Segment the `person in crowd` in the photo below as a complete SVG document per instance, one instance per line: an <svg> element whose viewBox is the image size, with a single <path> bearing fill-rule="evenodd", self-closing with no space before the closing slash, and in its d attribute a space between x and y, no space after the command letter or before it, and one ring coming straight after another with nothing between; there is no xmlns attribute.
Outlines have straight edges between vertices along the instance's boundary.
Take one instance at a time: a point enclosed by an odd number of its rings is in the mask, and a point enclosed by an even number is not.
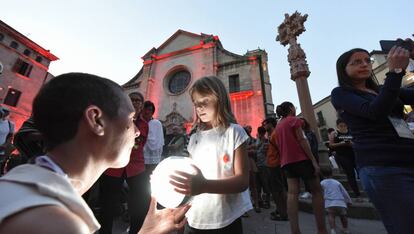
<svg viewBox="0 0 414 234"><path fill-rule="evenodd" d="M341 183L336 180L332 178L332 169L328 168L321 171L325 179L321 181L321 185L323 189L325 202L325 208L328 214L328 219L331 231L330 234L336 234L336 227L335 218L339 215L342 226L342 233L350 233L348 229L347 210L348 206L352 205L352 201L349 195Z"/></svg>
<svg viewBox="0 0 414 234"><path fill-rule="evenodd" d="M143 119L148 122L148 128L149 126L148 135L143 151L144 155L145 167L148 179L152 172L161 160L163 150L164 142L164 135L162 123L158 119L154 119L153 117L155 110L155 105L150 101L145 101L143 106L142 115Z"/></svg>
<svg viewBox="0 0 414 234"><path fill-rule="evenodd" d="M287 206L287 199L285 182L285 178L281 169L280 164L280 156L276 138L277 136L275 129L277 122L276 118L270 117L262 121L262 125L268 133L269 143L267 147L266 158L266 167L270 190L274 201L276 205L276 210L270 213L270 219L278 221L288 221Z"/></svg>
<svg viewBox="0 0 414 234"><path fill-rule="evenodd" d="M404 122L403 104L409 105L414 104L414 89L401 88L401 82L410 58L414 60L414 44L411 40L407 40L411 47L411 51L395 46L389 51L387 58L388 72L383 86L379 87L373 74L372 63L369 52L361 48L352 49L342 54L338 59L336 65L339 87L332 89L331 100L340 118L346 122L353 135L353 147L355 154L356 162L362 184L370 199L378 210L388 233L392 234L396 233L401 234L412 233L414 220L412 213L414 209L414 201L411 196L414 192L414 187L412 181L414 181L414 137Z"/></svg>
<svg viewBox="0 0 414 234"><path fill-rule="evenodd" d="M172 132L171 136L167 137L168 141L165 145L165 149L166 151L164 155L166 156L164 157L175 156L188 156L188 154L186 151L185 146L187 141L186 136L186 135L182 133L182 129L180 126L176 125L172 127Z"/></svg>
<svg viewBox="0 0 414 234"><path fill-rule="evenodd" d="M319 145L317 138L315 134L311 128L310 125L306 119L302 117L301 119L303 122L302 130L303 130L311 148L312 153L315 157L315 158L319 165L319 155L318 151ZM299 196L302 198L310 198L311 196L309 187L307 183L304 184L306 191Z"/></svg>
<svg viewBox="0 0 414 234"><path fill-rule="evenodd" d="M30 160L38 156L45 154L45 145L44 141L43 136L37 128L36 124L34 123L33 116L32 116L26 120L21 127L17 132L13 140L13 143L19 152L19 154L27 160Z"/></svg>
<svg viewBox="0 0 414 234"><path fill-rule="evenodd" d="M177 176L172 176L178 183L173 182L177 192L194 197L192 202L192 206L187 214L188 222L185 229L185 233L197 233L238 234L243 233L241 216L252 208L248 190L249 178L247 147L248 136L243 128L237 124L231 109L230 100L224 84L216 76L207 76L195 81L189 92L195 108L197 125L196 132L192 134L188 146L188 150L196 168L194 174L179 172ZM190 186L185 185L188 182Z"/></svg>
<svg viewBox="0 0 414 234"><path fill-rule="evenodd" d="M112 233L112 227L114 216L119 208L122 196L122 187L125 180L128 185L128 212L130 221L129 234L136 233L142 225L150 204L150 187L148 178L145 172L144 158L143 153L143 148L146 142L148 134L148 122L142 117L142 112L144 100L143 95L137 92L132 92L129 96L135 110L134 123L140 132L140 135L135 138L135 144L131 152L129 162L125 167L119 168L110 168L106 170L100 179L100 195L101 211L100 220L102 227L100 231L101 234Z"/></svg>
<svg viewBox="0 0 414 234"><path fill-rule="evenodd" d="M258 172L257 173L257 180L256 185L259 201L259 207L261 208L270 209L270 188L269 181L266 170L266 159L267 155L266 155L268 147L268 140L266 137L266 130L263 126L259 126L257 130L258 134L256 145L257 159L256 163Z"/></svg>
<svg viewBox="0 0 414 234"><path fill-rule="evenodd" d="M256 150L256 140L255 138L251 136L252 128L250 125L246 125L244 128L249 138L247 142L247 148L249 163L249 188L251 196L253 203L254 209L256 213L260 213L261 212L261 208L259 206L259 199L257 191L256 179L258 170L256 164L257 157ZM247 212L245 216L248 216Z"/></svg>
<svg viewBox="0 0 414 234"><path fill-rule="evenodd" d="M301 118L301 119L303 122L302 130L303 130L311 148L312 153L314 156L317 162L319 163L319 158L318 151L319 145L318 140L315 134L311 128L309 123L308 122L305 118Z"/></svg>
<svg viewBox="0 0 414 234"><path fill-rule="evenodd" d="M7 158L10 154L14 148L12 144L12 140L13 138L15 125L13 121L9 120L9 118L10 112L8 108L3 106L0 106L0 163L7 159Z"/></svg>
<svg viewBox="0 0 414 234"><path fill-rule="evenodd" d="M292 233L296 234L300 233L298 218L298 207L299 185L300 179L307 183L312 196L312 203L318 231L319 234L325 234L326 230L324 217L323 198L322 190L319 181L319 166L312 152L307 139L302 130L303 122L301 119L296 117L296 109L292 103L288 102L284 102L277 106L276 113L281 118L276 127L277 138L277 145L279 149L281 161L281 166L287 178L288 188L288 214Z"/></svg>
<svg viewBox="0 0 414 234"><path fill-rule="evenodd" d="M3 196L0 200L0 233L30 233L34 234L71 233L93 233L98 229L99 225L90 209L81 197L108 167L122 167L128 164L130 152L134 145L134 138L140 134L134 123L135 111L129 99L124 93L121 87L114 82L97 76L81 73L68 73L56 77L42 87L33 102L33 117L37 127L44 137L46 144L46 154L36 158L35 163L18 166L0 179L0 192ZM145 221L139 233L153 233L166 234L178 229L186 223L184 216L189 206L174 209L156 210L156 200L153 199Z"/></svg>
<svg viewBox="0 0 414 234"><path fill-rule="evenodd" d="M356 179L355 172L356 174L356 166L354 152L352 146L352 136L349 131L347 125L343 119L337 119L336 123L337 127L337 131L329 136L329 147L336 152L335 155L335 160L343 170L347 177L348 182L353 192L353 195L357 198L356 201L361 201L360 197L360 193Z"/></svg>

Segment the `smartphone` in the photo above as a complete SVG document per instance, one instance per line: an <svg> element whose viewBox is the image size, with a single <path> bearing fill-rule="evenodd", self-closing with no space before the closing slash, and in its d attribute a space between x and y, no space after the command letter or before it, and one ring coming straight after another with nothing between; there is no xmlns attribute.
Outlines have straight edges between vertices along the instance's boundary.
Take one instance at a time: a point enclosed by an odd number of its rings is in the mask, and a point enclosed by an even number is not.
<svg viewBox="0 0 414 234"><path fill-rule="evenodd" d="M400 47L404 48L411 52L412 48L413 49L410 43L406 41L400 39L398 40L381 40L380 43L381 47L383 52L388 53L391 49L392 47L396 45Z"/></svg>

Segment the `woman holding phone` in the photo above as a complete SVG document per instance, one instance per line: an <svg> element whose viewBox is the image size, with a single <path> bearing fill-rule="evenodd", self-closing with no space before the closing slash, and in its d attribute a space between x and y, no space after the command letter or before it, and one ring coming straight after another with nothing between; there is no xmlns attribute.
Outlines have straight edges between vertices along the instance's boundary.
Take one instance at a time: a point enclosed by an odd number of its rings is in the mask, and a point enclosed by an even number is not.
<svg viewBox="0 0 414 234"><path fill-rule="evenodd" d="M369 53L363 49L353 49L344 53L338 58L336 66L339 86L332 91L331 100L339 115L347 124L353 135L353 147L361 181L369 197L379 211L388 233L408 234L412 232L414 220L412 213L414 209L414 136L404 124L403 115L403 104L414 104L414 89L401 88L401 82L410 58L414 58L413 50L414 45L410 39L411 53L406 49L394 46L387 55L389 71L383 87L379 87L375 81L372 68L372 64Z"/></svg>

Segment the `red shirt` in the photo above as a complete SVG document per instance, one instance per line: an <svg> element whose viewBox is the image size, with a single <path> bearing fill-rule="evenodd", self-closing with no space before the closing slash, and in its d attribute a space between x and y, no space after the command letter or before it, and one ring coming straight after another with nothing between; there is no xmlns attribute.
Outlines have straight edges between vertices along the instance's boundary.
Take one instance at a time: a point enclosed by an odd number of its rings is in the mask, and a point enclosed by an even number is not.
<svg viewBox="0 0 414 234"><path fill-rule="evenodd" d="M284 118L278 123L276 127L277 139L276 139L280 154L281 160L281 165L282 167L288 164L305 160L309 160L309 158L304 151L301 146L299 141L297 140L295 131L297 128L301 128L303 124L303 120L300 119L294 116L289 116Z"/></svg>
<svg viewBox="0 0 414 234"><path fill-rule="evenodd" d="M136 125L140 132L140 136L135 139L135 145L132 150L130 156L130 160L126 167L122 168L110 168L105 171L104 174L115 177L122 177L124 173L127 178L137 175L145 171L145 168L143 152L143 148L146 142L148 134L148 122L144 120L140 117L135 121L135 125Z"/></svg>

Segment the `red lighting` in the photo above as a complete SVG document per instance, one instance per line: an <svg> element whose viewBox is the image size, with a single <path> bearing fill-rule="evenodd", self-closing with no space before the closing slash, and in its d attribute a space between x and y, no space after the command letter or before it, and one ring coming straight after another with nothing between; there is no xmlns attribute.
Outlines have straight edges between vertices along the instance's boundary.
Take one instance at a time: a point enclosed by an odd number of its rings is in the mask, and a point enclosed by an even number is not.
<svg viewBox="0 0 414 234"><path fill-rule="evenodd" d="M252 96L253 96L254 92L251 90L247 90L249 91L242 91L234 93L231 93L230 96L231 101L242 100L242 99L246 99Z"/></svg>
<svg viewBox="0 0 414 234"><path fill-rule="evenodd" d="M153 63L153 60L146 60L142 63L145 65L148 65Z"/></svg>
<svg viewBox="0 0 414 234"><path fill-rule="evenodd" d="M197 50L204 48L209 48L212 46L207 47L205 46L212 44L213 44L214 47L214 43L209 43L201 45L201 44L190 47L175 51L169 53L161 54L163 55L158 55L152 54L151 57L156 60L160 60L165 58L189 52Z"/></svg>
<svg viewBox="0 0 414 234"><path fill-rule="evenodd" d="M219 37L217 36L213 36L213 38L215 41L219 41Z"/></svg>

